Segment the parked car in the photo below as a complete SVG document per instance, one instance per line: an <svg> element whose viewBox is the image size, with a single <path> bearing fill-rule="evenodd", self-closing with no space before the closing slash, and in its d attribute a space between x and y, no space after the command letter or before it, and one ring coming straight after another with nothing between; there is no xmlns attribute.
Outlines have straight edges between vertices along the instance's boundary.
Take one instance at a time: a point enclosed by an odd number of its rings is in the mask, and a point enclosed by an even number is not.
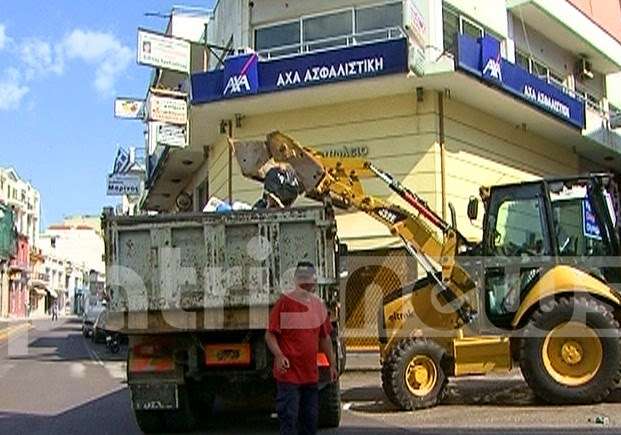
<svg viewBox="0 0 621 435"><path fill-rule="evenodd" d="M105 308L100 311L94 323L92 337L92 341L96 343L101 342L106 342L106 338L111 335L116 335L116 341L120 344L125 344L129 341L126 334L120 334L115 331L108 330L106 326L108 316L108 312Z"/></svg>
<svg viewBox="0 0 621 435"><path fill-rule="evenodd" d="M104 310L104 306L92 306L87 312L83 314L82 318L83 322L82 323L82 331L85 338L92 337L94 329L94 325L96 320L100 313Z"/></svg>

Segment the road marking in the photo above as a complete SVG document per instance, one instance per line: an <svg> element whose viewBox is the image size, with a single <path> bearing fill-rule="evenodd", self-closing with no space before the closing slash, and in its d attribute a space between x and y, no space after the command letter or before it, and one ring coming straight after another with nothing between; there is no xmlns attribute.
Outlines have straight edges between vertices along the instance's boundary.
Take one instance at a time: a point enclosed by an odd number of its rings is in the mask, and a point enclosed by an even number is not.
<svg viewBox="0 0 621 435"><path fill-rule="evenodd" d="M103 366L103 362L99 357L95 351L89 346L86 340L87 339L82 339L83 344L88 353L90 354L92 362L93 362L98 365Z"/></svg>
<svg viewBox="0 0 621 435"><path fill-rule="evenodd" d="M2 363L4 364L0 364L0 378L4 377L14 366L15 368L15 364L14 364Z"/></svg>
<svg viewBox="0 0 621 435"><path fill-rule="evenodd" d="M126 363L122 361L108 361L103 364L110 376L114 379L125 379L126 375Z"/></svg>
<svg viewBox="0 0 621 435"><path fill-rule="evenodd" d="M86 365L80 362L76 362L78 363L72 363L70 367L71 376L75 378L82 378L86 377Z"/></svg>
<svg viewBox="0 0 621 435"><path fill-rule="evenodd" d="M22 323L17 325L8 327L6 329L0 330L0 347L5 347L12 337L14 337L25 331L29 330L32 326L28 323Z"/></svg>

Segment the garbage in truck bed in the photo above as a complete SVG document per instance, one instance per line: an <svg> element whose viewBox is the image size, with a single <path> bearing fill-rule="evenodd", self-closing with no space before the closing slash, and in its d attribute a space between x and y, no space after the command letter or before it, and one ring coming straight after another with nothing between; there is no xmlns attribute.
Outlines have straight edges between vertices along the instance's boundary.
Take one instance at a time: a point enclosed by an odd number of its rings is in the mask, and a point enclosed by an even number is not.
<svg viewBox="0 0 621 435"><path fill-rule="evenodd" d="M252 208L250 205L239 201L234 201L232 205L228 202L214 196L212 196L208 201L204 207L202 211L205 212L216 212L223 213L232 211L243 210L248 210Z"/></svg>
<svg viewBox="0 0 621 435"><path fill-rule="evenodd" d="M263 184L263 195L253 206L253 208L281 208L290 207L295 201L301 191L300 185L297 177L294 171L290 168L282 166L273 166L266 172Z"/></svg>

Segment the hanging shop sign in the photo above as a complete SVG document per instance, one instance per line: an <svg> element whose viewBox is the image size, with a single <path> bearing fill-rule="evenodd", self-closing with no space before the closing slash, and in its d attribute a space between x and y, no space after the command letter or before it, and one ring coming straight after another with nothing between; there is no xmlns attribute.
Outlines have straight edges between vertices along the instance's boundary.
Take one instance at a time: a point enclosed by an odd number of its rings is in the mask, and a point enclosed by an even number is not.
<svg viewBox="0 0 621 435"><path fill-rule="evenodd" d="M140 119L144 118L145 105L145 101L141 99L125 98L116 98L115 103L114 110L114 114L116 118L130 119Z"/></svg>
<svg viewBox="0 0 621 435"><path fill-rule="evenodd" d="M161 123L158 123L156 127L156 138L157 144L166 146L184 148L188 146L187 135L187 125L177 125Z"/></svg>
<svg viewBox="0 0 621 435"><path fill-rule="evenodd" d="M533 75L525 69L502 58L499 41L492 37L488 36L476 39L463 34L458 36L457 44L458 52L457 67L465 72L479 77L486 82L501 89L546 112L578 128L584 128L585 122L585 104L580 99L567 93L543 79Z"/></svg>
<svg viewBox="0 0 621 435"><path fill-rule="evenodd" d="M108 174L107 179L107 195L110 196L136 195L140 194L140 188L141 180L139 175L129 174Z"/></svg>
<svg viewBox="0 0 621 435"><path fill-rule="evenodd" d="M163 35L149 31L138 29L138 35L137 58L137 63L164 69L186 73L190 73L191 51L191 46L190 42L186 40Z"/></svg>
<svg viewBox="0 0 621 435"><path fill-rule="evenodd" d="M148 98L148 118L152 121L158 121L166 123L181 125L185 125L188 121L187 110L187 103L185 99L165 97L158 96L151 94Z"/></svg>
<svg viewBox="0 0 621 435"><path fill-rule="evenodd" d="M401 37L375 43L362 44L338 49L317 52L270 61L259 61L254 53L241 56L230 56L225 59L224 69L197 73L191 75L192 104L199 104L217 101L227 98L246 96L250 94L258 94L372 77L377 77L392 74L408 72L408 55L407 38Z"/></svg>
<svg viewBox="0 0 621 435"><path fill-rule="evenodd" d="M425 35L426 31L426 21L424 16L416 4L415 0L407 0L403 2L403 27L409 39L408 50L408 63L410 70L419 76L424 75L425 51L426 39Z"/></svg>

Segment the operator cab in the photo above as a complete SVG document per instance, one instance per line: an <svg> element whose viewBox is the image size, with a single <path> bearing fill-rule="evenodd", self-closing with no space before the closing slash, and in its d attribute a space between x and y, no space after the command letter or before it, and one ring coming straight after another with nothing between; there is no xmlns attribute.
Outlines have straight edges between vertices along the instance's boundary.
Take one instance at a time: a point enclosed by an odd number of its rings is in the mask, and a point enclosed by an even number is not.
<svg viewBox="0 0 621 435"><path fill-rule="evenodd" d="M616 218L611 195L606 191L609 178L603 175L544 180L491 187L487 201L482 248L484 293L481 298L486 316L487 327L508 328L523 299L548 269L560 264L568 264L581 269L605 282L618 283L619 269L605 259L619 255L619 243Z"/></svg>

